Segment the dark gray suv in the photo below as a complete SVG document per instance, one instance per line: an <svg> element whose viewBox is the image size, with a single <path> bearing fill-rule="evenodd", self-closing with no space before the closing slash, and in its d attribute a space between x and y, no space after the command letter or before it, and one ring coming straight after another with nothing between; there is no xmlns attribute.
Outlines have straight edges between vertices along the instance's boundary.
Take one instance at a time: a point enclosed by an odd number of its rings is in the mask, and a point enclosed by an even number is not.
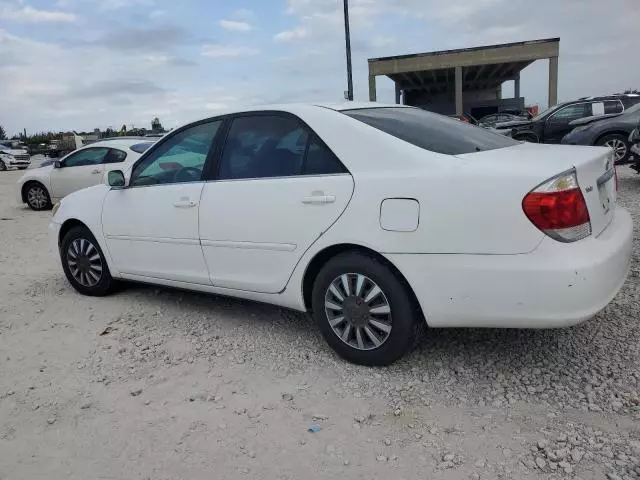
<svg viewBox="0 0 640 480"><path fill-rule="evenodd" d="M614 150L616 164L628 163L631 155L631 146L629 142L629 135L636 127L640 119L640 104L636 104L620 114L612 114L599 117L592 117L575 122L573 122L574 129L562 139L562 144L581 145L591 145L608 146Z"/></svg>

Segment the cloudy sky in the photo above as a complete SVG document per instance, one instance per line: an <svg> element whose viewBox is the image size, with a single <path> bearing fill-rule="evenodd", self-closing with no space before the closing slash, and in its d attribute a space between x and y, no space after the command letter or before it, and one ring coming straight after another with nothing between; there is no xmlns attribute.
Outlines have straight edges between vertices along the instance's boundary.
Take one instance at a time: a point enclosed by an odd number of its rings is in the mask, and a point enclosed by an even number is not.
<svg viewBox="0 0 640 480"><path fill-rule="evenodd" d="M299 101L340 100L346 87L341 0L0 0L0 122L11 135L25 128L30 132L42 130L84 130L129 125L149 127L151 117L159 116L167 128L232 105ZM355 91L356 100L367 100L367 58L560 36L559 99L566 100L582 96L611 93L631 87L640 88L640 63L638 59L640 23L640 0L367 0L350 0ZM538 61L522 72L522 93L529 103L546 105L548 62ZM378 83L378 101L393 101L393 83L380 79ZM503 95L512 95L513 86L505 83Z"/></svg>

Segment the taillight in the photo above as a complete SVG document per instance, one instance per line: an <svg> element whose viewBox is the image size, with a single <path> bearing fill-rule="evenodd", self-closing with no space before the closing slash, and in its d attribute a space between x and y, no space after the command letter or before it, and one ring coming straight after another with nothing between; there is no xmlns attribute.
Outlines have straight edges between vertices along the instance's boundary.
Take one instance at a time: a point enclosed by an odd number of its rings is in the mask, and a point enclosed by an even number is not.
<svg viewBox="0 0 640 480"><path fill-rule="evenodd" d="M548 180L527 194L523 200L522 205L525 214L534 225L550 237L562 242L573 242L589 236L591 232L591 226L589 214L585 200L579 187L575 170L572 169Z"/></svg>

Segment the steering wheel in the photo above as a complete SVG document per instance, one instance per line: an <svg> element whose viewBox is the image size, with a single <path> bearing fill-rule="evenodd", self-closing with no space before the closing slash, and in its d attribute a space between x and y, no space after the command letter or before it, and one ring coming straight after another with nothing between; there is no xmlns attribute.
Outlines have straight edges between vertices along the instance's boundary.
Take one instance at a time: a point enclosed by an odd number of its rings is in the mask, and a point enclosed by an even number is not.
<svg viewBox="0 0 640 480"><path fill-rule="evenodd" d="M174 183L182 183L187 182L200 181L202 173L200 169L193 167L183 167L175 172L173 180Z"/></svg>

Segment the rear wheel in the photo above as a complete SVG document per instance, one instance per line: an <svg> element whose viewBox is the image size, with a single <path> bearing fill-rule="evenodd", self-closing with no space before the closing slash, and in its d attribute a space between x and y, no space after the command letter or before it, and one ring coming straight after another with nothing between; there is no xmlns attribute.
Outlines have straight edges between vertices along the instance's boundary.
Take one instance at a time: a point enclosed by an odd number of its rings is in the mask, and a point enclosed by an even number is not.
<svg viewBox="0 0 640 480"><path fill-rule="evenodd" d="M321 270L315 280L312 298L313 315L324 337L331 347L342 357L351 362L364 365L389 365L404 355L413 345L416 339L421 321L415 302L408 289L391 268L372 256L359 252L348 252L332 258Z"/></svg>
<svg viewBox="0 0 640 480"><path fill-rule="evenodd" d="M86 227L79 226L71 229L64 237L60 246L60 255L63 269L68 280L77 291L85 295L94 296L104 296L111 292L114 286L114 281L110 274L104 255L96 239Z"/></svg>
<svg viewBox="0 0 640 480"><path fill-rule="evenodd" d="M597 145L610 147L613 151L616 164L622 164L627 162L630 156L630 147L626 136L619 134L611 134L603 137L598 140Z"/></svg>
<svg viewBox="0 0 640 480"><path fill-rule="evenodd" d="M52 207L50 197L45 187L41 184L37 182L29 182L25 188L25 196L27 205L33 210L38 211L49 209Z"/></svg>

